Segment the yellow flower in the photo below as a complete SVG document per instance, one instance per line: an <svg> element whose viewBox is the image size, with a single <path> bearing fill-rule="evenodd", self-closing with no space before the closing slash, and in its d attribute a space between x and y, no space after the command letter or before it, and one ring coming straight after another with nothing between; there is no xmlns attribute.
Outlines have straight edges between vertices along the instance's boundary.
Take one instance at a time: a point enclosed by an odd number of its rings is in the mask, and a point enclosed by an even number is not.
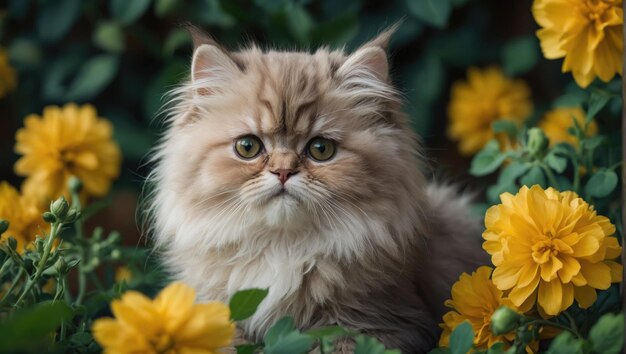
<svg viewBox="0 0 626 354"><path fill-rule="evenodd" d="M582 127L584 127L585 117L584 111L579 107L575 107L571 108L556 108L546 113L543 119L539 124L539 126L550 140L550 145L566 142L574 147L578 147L579 142L576 136L570 134L568 129L574 127L573 119ZM589 137L596 135L598 130L597 125L595 121L591 121L587 128L585 135Z"/></svg>
<svg viewBox="0 0 626 354"><path fill-rule="evenodd" d="M49 230L49 226L42 218L43 211L37 207L37 201L33 198L22 195L8 183L4 181L0 183L0 218L9 221L9 229L1 236L4 243L8 236L15 238L18 244L17 249L19 253L23 252L24 248L34 241L36 235L42 235Z"/></svg>
<svg viewBox="0 0 626 354"><path fill-rule="evenodd" d="M115 273L115 281L119 283L124 282L128 283L132 278L132 273L129 268L125 266L120 266L122 267L118 267Z"/></svg>
<svg viewBox="0 0 626 354"><path fill-rule="evenodd" d="M219 353L219 349L230 345L235 331L235 325L230 319L230 311L227 305L219 302L194 305L195 293L193 289L181 283L174 283L163 289L154 301L135 291L126 292L120 300L114 300L111 305L115 319L111 318L97 319L91 328L95 339L104 349L104 353L203 353L210 354Z"/></svg>
<svg viewBox="0 0 626 354"><path fill-rule="evenodd" d="M14 69L11 67L8 56L5 50L0 49L0 97L3 97L11 91L15 89L17 82L16 75Z"/></svg>
<svg viewBox="0 0 626 354"><path fill-rule="evenodd" d="M27 176L23 186L25 192L39 197L41 201L48 202L64 194L69 197L66 192L67 182L71 175L80 178L84 186L83 194L93 196L102 196L109 190L112 180L119 175L121 159L120 149L112 139L112 125L106 120L98 117L95 108L90 105L78 106L74 104L68 104L62 107L49 106L44 109L43 116L29 115L25 120L25 126L16 133L16 152L24 156L15 163L15 170L18 175Z"/></svg>
<svg viewBox="0 0 626 354"><path fill-rule="evenodd" d="M565 58L562 67L563 72L571 71L575 80L580 87L586 87L597 77L606 82L610 80L616 73L622 74L623 36L622 29L623 21L622 0L534 0L532 11L536 21L542 27L537 33L544 56L549 59Z"/></svg>
<svg viewBox="0 0 626 354"><path fill-rule="evenodd" d="M492 333L491 326L491 317L496 310L503 305L517 311L517 307L494 285L490 278L493 269L484 265L470 275L464 272L452 287L451 295L452 299L446 301L445 305L453 310L446 313L443 317L444 323L440 324L443 329L438 346L449 347L449 337L454 328L463 322L468 321L472 326L475 334L474 343L477 349L487 349L497 342L511 343L515 336L514 333L497 336Z"/></svg>
<svg viewBox="0 0 626 354"><path fill-rule="evenodd" d="M488 209L485 218L486 231L482 234L485 241L483 247L492 257L492 262L496 266L492 278L499 290L509 291L508 296L513 303L525 312L537 302L540 314L544 317L553 316L568 308L576 300L581 308L589 308L597 298L596 289L606 289L614 282L620 282L622 277L622 265L610 260L617 258L622 250L616 238L611 236L615 233L615 227L606 217L597 215L594 209L574 192L560 192L552 188L545 190L536 185L531 188L523 186L516 195L505 193L500 196L502 203Z"/></svg>
<svg viewBox="0 0 626 354"><path fill-rule="evenodd" d="M513 80L504 76L499 68L492 67L482 70L475 68L470 68L468 72L468 81L453 83L451 94L451 99L448 110L450 122L447 133L449 138L459 142L460 152L464 155L472 155L479 151L489 141L495 137L491 126L494 121L502 119L508 119L520 124L531 114L532 106L530 99L530 91L526 83L520 80ZM503 135L498 137L502 146L514 144Z"/></svg>

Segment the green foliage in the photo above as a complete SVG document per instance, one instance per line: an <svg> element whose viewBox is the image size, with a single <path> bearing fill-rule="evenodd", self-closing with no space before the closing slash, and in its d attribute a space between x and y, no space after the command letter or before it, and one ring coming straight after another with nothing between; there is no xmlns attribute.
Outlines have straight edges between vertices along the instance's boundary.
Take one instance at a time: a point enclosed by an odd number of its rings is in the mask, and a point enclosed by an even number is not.
<svg viewBox="0 0 626 354"><path fill-rule="evenodd" d="M231 297L229 304L231 312L231 318L235 321L241 321L253 315L256 311L258 306L267 295L269 291L266 289L249 289L247 290L239 291Z"/></svg>
<svg viewBox="0 0 626 354"><path fill-rule="evenodd" d="M451 0L427 0L417 1L407 0L407 5L412 15L425 22L430 25L440 28L443 28L447 24L452 8Z"/></svg>
<svg viewBox="0 0 626 354"><path fill-rule="evenodd" d="M589 334L589 339L591 343L591 348L594 353L615 354L622 352L624 345L624 313L617 314L619 315L609 313L600 318L596 324L594 325Z"/></svg>
<svg viewBox="0 0 626 354"><path fill-rule="evenodd" d="M514 76L524 74L531 70L535 66L538 61L540 56L539 49L539 45L535 36L524 36L512 39L505 44L502 49L502 59L504 71L507 75Z"/></svg>
<svg viewBox="0 0 626 354"><path fill-rule="evenodd" d="M450 335L450 339L449 348L451 354L467 354L473 346L474 332L470 323L468 322L463 322L454 329Z"/></svg>

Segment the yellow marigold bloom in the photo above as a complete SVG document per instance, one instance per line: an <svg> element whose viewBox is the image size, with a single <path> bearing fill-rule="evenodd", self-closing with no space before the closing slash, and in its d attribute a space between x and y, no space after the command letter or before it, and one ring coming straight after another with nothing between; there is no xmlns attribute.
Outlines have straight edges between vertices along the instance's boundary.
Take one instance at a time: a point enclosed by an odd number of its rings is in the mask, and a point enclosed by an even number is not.
<svg viewBox="0 0 626 354"><path fill-rule="evenodd" d="M494 285L490 278L493 269L484 265L470 275L464 272L452 287L451 295L452 299L445 302L446 306L452 309L443 316L444 323L440 324L443 329L439 342L439 346L445 347L449 346L449 337L454 328L466 320L472 325L475 334L474 345L479 349L487 349L495 343L500 342L511 343L515 337L514 333L497 336L492 333L491 326L491 317L495 310L502 306L506 306L517 311L517 307Z"/></svg>
<svg viewBox="0 0 626 354"><path fill-rule="evenodd" d="M550 140L550 145L554 145L560 143L568 143L574 147L578 147L579 142L577 138L569 133L568 129L574 127L574 119L582 127L584 127L585 117L584 111L579 107L575 107L571 108L556 108L546 113L543 119L539 124L539 126ZM584 134L588 137L594 136L597 134L598 128L595 121L591 121Z"/></svg>
<svg viewBox="0 0 626 354"><path fill-rule="evenodd" d="M563 72L571 71L575 80L580 87L586 87L597 77L604 81L608 81L617 73L622 74L623 36L622 29L623 21L622 0L534 0L532 11L536 21L542 27L537 33L544 56L549 59L565 58L562 67Z"/></svg>
<svg viewBox="0 0 626 354"><path fill-rule="evenodd" d="M0 97L3 97L7 94L15 89L17 82L16 75L14 69L11 67L8 56L5 50L0 49Z"/></svg>
<svg viewBox="0 0 626 354"><path fill-rule="evenodd" d="M106 120L98 117L95 107L88 105L78 106L74 104L68 104L62 107L49 106L44 109L43 116L29 115L25 120L25 126L16 133L15 151L23 156L14 164L17 175L28 176L23 186L25 193L38 196L42 201L48 202L66 193L68 179L73 175L79 178L84 186L83 193L92 196L101 196L107 193L113 179L117 177L120 171L121 155L119 148L112 138L112 125Z"/></svg>
<svg viewBox="0 0 626 354"><path fill-rule="evenodd" d="M123 282L127 282L128 283L132 278L132 273L129 268L125 266L121 266L116 269L114 280L119 283Z"/></svg>
<svg viewBox="0 0 626 354"><path fill-rule="evenodd" d="M494 121L502 119L508 119L520 124L528 117L532 109L532 104L530 98L530 90L524 81L511 79L505 76L499 68L493 67L482 70L477 68L469 68L467 81L461 81L453 84L451 94L451 100L448 107L448 114L450 121L447 133L449 138L459 142L459 150L464 155L471 155L483 148L485 144L495 137L491 126ZM498 137L502 146L512 145L504 135Z"/></svg>
<svg viewBox="0 0 626 354"><path fill-rule="evenodd" d="M96 319L92 327L94 338L104 349L104 353L198 353L215 354L220 353L219 349L230 345L235 331L235 325L230 319L230 311L227 305L219 302L194 305L195 293L193 289L181 283L173 283L164 289L153 301L142 294L134 291L126 292L121 299L112 301L111 307L115 318Z"/></svg>
<svg viewBox="0 0 626 354"><path fill-rule="evenodd" d="M7 182L4 181L0 183L0 218L9 221L9 228L2 236L2 241L6 240L8 236L15 238L18 244L17 250L21 253L25 247L35 240L36 235L42 235L49 230L49 226L42 218L43 211L37 207L37 201L33 198L21 194Z"/></svg>
<svg viewBox="0 0 626 354"><path fill-rule="evenodd" d="M516 195L504 193L499 197L503 203L492 207L486 212L483 248L492 256L492 261L496 268L491 279L500 290L509 291L508 296L513 303L525 312L537 302L540 314L545 317L554 316L571 306L575 298L581 308L590 307L596 299L596 289L606 289L614 282L620 282L622 277L622 265L610 260L617 258L622 251L617 239L613 236L615 228L608 218L596 214L596 210L573 192L560 192L552 188L544 190L537 185L530 188L523 186Z"/></svg>

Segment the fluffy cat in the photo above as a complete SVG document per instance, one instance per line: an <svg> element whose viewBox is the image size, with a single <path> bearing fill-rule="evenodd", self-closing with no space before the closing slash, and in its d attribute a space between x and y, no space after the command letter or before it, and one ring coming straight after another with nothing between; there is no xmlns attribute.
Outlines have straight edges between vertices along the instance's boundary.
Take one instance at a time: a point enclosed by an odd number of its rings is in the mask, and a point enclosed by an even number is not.
<svg viewBox="0 0 626 354"><path fill-rule="evenodd" d="M480 251L479 222L469 216L467 197L459 197L455 189L428 183L421 171L424 167L418 140L401 110L402 100L390 81L386 47L393 30L389 29L351 54L325 48L310 52L264 51L255 45L231 53L209 38L196 32L190 80L173 91L167 114L167 130L155 153L156 168L150 178L155 187L150 203L151 229L163 260L174 278L194 286L201 301L226 300L237 290L256 287L269 288L269 294L253 317L243 324L244 335L258 341L277 319L291 314L299 328L337 324L378 337L389 348L399 348L405 353L422 353L436 345L444 302L449 296L450 287L463 271L471 271L485 262Z"/></svg>

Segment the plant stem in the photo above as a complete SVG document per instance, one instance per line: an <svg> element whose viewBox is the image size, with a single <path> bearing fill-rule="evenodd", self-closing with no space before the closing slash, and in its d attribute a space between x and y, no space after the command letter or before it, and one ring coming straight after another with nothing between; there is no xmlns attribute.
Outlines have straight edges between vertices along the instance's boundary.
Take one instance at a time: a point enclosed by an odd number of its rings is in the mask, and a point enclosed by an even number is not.
<svg viewBox="0 0 626 354"><path fill-rule="evenodd" d="M86 254L84 246L83 227L83 221L81 216L75 221L74 225L75 231L76 245L78 246L80 261L78 265L78 292L75 304L80 305L84 298L86 290L87 281L86 277L86 273L84 270L84 265L86 261ZM77 192L72 192L72 203L75 208L81 210L81 204L79 196Z"/></svg>
<svg viewBox="0 0 626 354"><path fill-rule="evenodd" d="M549 182L553 187L561 189L560 188L555 176L550 167L544 164L541 164L541 166L545 172L548 178Z"/></svg>
<svg viewBox="0 0 626 354"><path fill-rule="evenodd" d="M535 320L528 323L526 324L529 325L540 325L553 327L568 331L574 335L579 338L583 338L581 334L575 329L568 327L568 326L553 322L546 320Z"/></svg>
<svg viewBox="0 0 626 354"><path fill-rule="evenodd" d="M574 165L574 180L573 187L575 192L580 195L580 166L578 161L576 161Z"/></svg>
<svg viewBox="0 0 626 354"><path fill-rule="evenodd" d="M0 301L0 306L4 304L7 300L9 296L13 291L17 285L19 283L20 279L24 273L24 268L20 267L18 272L13 281L10 287L5 293L1 300Z"/></svg>
<svg viewBox="0 0 626 354"><path fill-rule="evenodd" d="M42 272L43 272L51 252L55 240L58 235L63 224L57 221L58 222L53 223L51 229L49 236L47 237L43 255L36 267L36 271L33 277L27 281L27 285L15 304L16 307L22 302L26 295L30 292L41 276Z"/></svg>

